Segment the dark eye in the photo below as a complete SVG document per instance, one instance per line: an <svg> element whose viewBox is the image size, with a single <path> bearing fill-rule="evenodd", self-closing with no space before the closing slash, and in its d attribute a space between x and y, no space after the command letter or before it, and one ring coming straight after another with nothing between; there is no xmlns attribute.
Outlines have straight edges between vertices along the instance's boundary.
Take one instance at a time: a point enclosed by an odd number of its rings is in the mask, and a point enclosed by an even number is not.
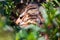
<svg viewBox="0 0 60 40"><path fill-rule="evenodd" d="M42 23L44 22L40 22L40 25L44 24Z"/></svg>
<svg viewBox="0 0 60 40"><path fill-rule="evenodd" d="M21 20L23 17L20 17Z"/></svg>

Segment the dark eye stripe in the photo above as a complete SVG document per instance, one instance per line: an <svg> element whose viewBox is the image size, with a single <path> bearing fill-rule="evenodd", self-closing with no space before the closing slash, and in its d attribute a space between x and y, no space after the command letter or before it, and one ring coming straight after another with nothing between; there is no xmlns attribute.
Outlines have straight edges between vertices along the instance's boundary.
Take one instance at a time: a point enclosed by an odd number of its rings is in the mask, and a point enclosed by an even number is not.
<svg viewBox="0 0 60 40"><path fill-rule="evenodd" d="M37 9L35 8L31 8L26 11L28 11L33 9Z"/></svg>

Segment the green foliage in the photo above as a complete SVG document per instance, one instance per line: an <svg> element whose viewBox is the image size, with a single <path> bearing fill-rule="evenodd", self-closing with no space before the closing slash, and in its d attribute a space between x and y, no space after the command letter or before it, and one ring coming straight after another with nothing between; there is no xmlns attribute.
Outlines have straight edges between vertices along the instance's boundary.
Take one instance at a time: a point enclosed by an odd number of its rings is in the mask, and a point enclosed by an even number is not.
<svg viewBox="0 0 60 40"><path fill-rule="evenodd" d="M6 19L3 15L2 17L0 13L0 28L5 26L5 22L6 23L5 21Z"/></svg>
<svg viewBox="0 0 60 40"><path fill-rule="evenodd" d="M12 11L15 7L14 2L12 1L7 1L6 4L8 5L4 5L5 15L9 17Z"/></svg>
<svg viewBox="0 0 60 40"><path fill-rule="evenodd" d="M56 13L58 9L55 8L54 6L54 4L52 4L53 2L46 2L46 3L44 3L42 5L46 9L46 14L47 14L48 18L47 20L49 21L47 23L45 23L45 26L46 26L48 31L47 32L49 34L50 40L53 40L53 39L56 40L55 37L56 37L56 34L60 28L60 25L59 24L60 24L59 20L60 21L60 14ZM48 30L49 28L51 28L50 30ZM55 0L56 1L56 0ZM60 13L60 12L59 13ZM57 14L57 15L56 14ZM57 16L58 15L58 16ZM55 21L54 20L55 20ZM55 23L56 22L56 23ZM51 28L52 27L52 28Z"/></svg>

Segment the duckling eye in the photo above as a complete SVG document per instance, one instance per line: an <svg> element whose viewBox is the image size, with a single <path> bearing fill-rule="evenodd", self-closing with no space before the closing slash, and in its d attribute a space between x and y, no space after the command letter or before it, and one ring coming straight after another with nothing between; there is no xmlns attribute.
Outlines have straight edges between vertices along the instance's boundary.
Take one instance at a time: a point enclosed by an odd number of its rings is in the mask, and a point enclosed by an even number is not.
<svg viewBox="0 0 60 40"><path fill-rule="evenodd" d="M23 17L20 17L21 20Z"/></svg>

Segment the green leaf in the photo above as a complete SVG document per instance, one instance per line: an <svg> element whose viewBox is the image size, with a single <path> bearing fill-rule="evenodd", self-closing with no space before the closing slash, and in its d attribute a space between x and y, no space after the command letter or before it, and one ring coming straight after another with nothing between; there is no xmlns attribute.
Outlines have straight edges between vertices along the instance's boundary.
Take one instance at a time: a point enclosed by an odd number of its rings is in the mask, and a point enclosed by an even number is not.
<svg viewBox="0 0 60 40"><path fill-rule="evenodd" d="M37 40L36 35L34 32L32 32L28 35L27 40Z"/></svg>

